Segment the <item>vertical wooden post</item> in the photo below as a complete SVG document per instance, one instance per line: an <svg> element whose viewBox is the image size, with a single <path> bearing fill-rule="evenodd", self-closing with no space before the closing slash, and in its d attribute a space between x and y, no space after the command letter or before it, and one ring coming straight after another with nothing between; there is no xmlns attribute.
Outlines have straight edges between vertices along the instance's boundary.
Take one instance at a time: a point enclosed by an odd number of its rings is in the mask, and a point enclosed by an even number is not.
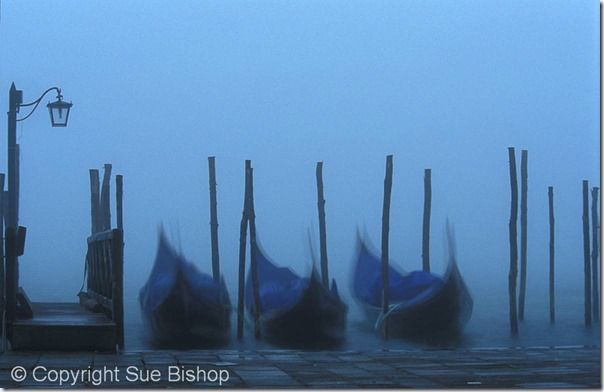
<svg viewBox="0 0 604 392"><path fill-rule="evenodd" d="M91 235L101 231L100 218L100 209L99 186L100 188L99 179L99 171L96 169L89 169L90 181L91 208Z"/></svg>
<svg viewBox="0 0 604 392"><path fill-rule="evenodd" d="M423 219L422 242L422 261L423 271L430 272L430 226L431 204L432 193L431 186L431 169L425 169L424 180L424 204Z"/></svg>
<svg viewBox="0 0 604 392"><path fill-rule="evenodd" d="M319 220L320 242L320 257L322 281L323 285L327 288L329 288L328 266L328 261L326 239L325 205L325 202L323 188L323 181L322 174L323 162L317 162L316 169L317 193L318 216Z"/></svg>
<svg viewBox="0 0 604 392"><path fill-rule="evenodd" d="M218 244L218 230L217 209L216 186L215 157L208 157L209 175L210 199L210 216L211 238L211 246L212 268L213 278L215 282L219 282L220 278L219 253Z"/></svg>
<svg viewBox="0 0 604 392"><path fill-rule="evenodd" d="M104 167L103 179L101 191L101 200L100 202L101 206L102 216L101 220L102 230L109 230L111 227L110 195L110 183L112 164L105 164Z"/></svg>
<svg viewBox="0 0 604 392"><path fill-rule="evenodd" d="M119 229L112 230L111 256L113 279L111 290L113 303L113 320L116 324L117 344L120 350L124 348L124 321L123 298L123 231Z"/></svg>
<svg viewBox="0 0 604 392"><path fill-rule="evenodd" d="M592 261L592 294L593 298L592 301L593 317L594 321L599 321L599 287L598 276L599 278L598 269L598 251L599 247L598 242L598 229L599 225L598 214L598 195L599 187L592 187L592 205L591 209L592 219L592 251L591 255Z"/></svg>
<svg viewBox="0 0 604 392"><path fill-rule="evenodd" d="M518 329L516 290L517 268L518 260L517 237L518 194L518 189L516 167L515 150L512 146L508 148L509 158L509 165L511 192L511 208L509 224L510 259L510 268L508 277L509 295L509 306L511 331L512 335L518 335Z"/></svg>
<svg viewBox="0 0 604 392"><path fill-rule="evenodd" d="M260 313L259 283L258 270L256 258L256 253L257 249L256 238L255 215L253 189L253 168L250 166L248 170L249 174L249 202L248 206L249 216L250 244L250 264L252 283L253 304L254 334L256 339L260 339L260 327L259 323Z"/></svg>
<svg viewBox="0 0 604 392"><path fill-rule="evenodd" d="M555 246L555 233L554 202L553 187L549 185L548 189L549 211L549 279L550 319L550 323L555 323Z"/></svg>
<svg viewBox="0 0 604 392"><path fill-rule="evenodd" d="M116 222L117 228L123 231L123 175L117 175L116 178Z"/></svg>
<svg viewBox="0 0 604 392"><path fill-rule="evenodd" d="M0 282L1 286L0 291L0 313L1 331L2 340L0 350L1 352L5 352L7 348L6 341L6 288L5 261L4 256L5 256L3 244L0 244ZM5 206L5 194L4 190L5 178L5 173L0 173L0 233L4 233Z"/></svg>
<svg viewBox="0 0 604 392"><path fill-rule="evenodd" d="M584 254L584 301L585 309L584 311L585 325L590 327L592 322L591 289L591 277L590 254L590 244L589 221L589 185L587 180L583 180L583 214L582 218L583 222L583 232Z"/></svg>
<svg viewBox="0 0 604 392"><path fill-rule="evenodd" d="M248 215L249 193L249 182L248 167L252 163L248 160L245 161L245 180L244 203L240 227L239 250L239 265L238 288L237 326L237 335L238 339L243 339L244 304L245 282L245 260L247 236Z"/></svg>
<svg viewBox="0 0 604 392"><path fill-rule="evenodd" d="M520 280L519 305L519 320L524 320L525 307L526 287L527 261L527 197L528 175L528 150L521 150L521 197L520 210L521 230L520 259L521 263Z"/></svg>
<svg viewBox="0 0 604 392"><path fill-rule="evenodd" d="M382 305L382 312L384 315L388 312L389 304L389 219L392 183L393 167L393 156L388 154L386 161L386 171L384 183L384 197L383 204L382 227L381 250L381 266L383 290ZM384 318L383 332L384 336L388 338L388 320Z"/></svg>

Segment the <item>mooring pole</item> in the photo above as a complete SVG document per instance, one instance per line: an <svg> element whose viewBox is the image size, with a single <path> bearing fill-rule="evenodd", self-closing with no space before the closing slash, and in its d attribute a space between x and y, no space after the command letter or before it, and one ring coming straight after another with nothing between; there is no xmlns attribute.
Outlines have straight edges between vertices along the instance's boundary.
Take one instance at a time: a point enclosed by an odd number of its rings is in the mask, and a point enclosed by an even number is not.
<svg viewBox="0 0 604 392"><path fill-rule="evenodd" d="M248 215L249 193L249 182L248 167L252 163L248 160L245 161L245 180L244 203L240 227L239 250L239 265L238 288L237 326L237 335L238 339L243 339L244 306L245 278L245 262L247 235Z"/></svg>
<svg viewBox="0 0 604 392"><path fill-rule="evenodd" d="M521 150L521 202L520 206L521 220L521 237L520 256L521 264L520 281L519 304L519 320L524 320L525 307L526 287L527 263L527 198L528 176L528 150Z"/></svg>
<svg viewBox="0 0 604 392"><path fill-rule="evenodd" d="M257 247L256 238L255 215L253 189L253 168L249 166L249 216L250 238L250 265L252 281L253 304L254 334L256 339L260 339L260 324L259 326L260 310L259 281L256 255Z"/></svg>
<svg viewBox="0 0 604 392"><path fill-rule="evenodd" d="M210 199L210 217L211 239L211 246L212 268L213 278L215 282L219 282L220 280L219 252L218 245L218 231L217 208L216 186L215 157L208 157L209 177Z"/></svg>
<svg viewBox="0 0 604 392"><path fill-rule="evenodd" d="M320 258L322 282L325 287L329 289L328 265L328 261L326 239L325 205L325 202L323 188L323 181L322 174L323 162L317 162L316 169L317 193L318 216L319 220L320 244Z"/></svg>
<svg viewBox="0 0 604 392"><path fill-rule="evenodd" d="M96 169L89 169L90 181L90 185L91 207L91 234L93 235L101 230L100 219L100 192L99 171Z"/></svg>
<svg viewBox="0 0 604 392"><path fill-rule="evenodd" d="M110 199L110 181L112 168L112 164L105 164L104 167L103 179L101 189L101 200L100 200L102 215L101 223L102 227L102 230L107 230L111 229L111 222Z"/></svg>
<svg viewBox="0 0 604 392"><path fill-rule="evenodd" d="M549 185L548 189L549 211L549 283L550 315L550 323L555 323L555 246L554 248L555 240L555 233L554 228L555 224L554 211L554 202L553 187Z"/></svg>
<svg viewBox="0 0 604 392"><path fill-rule="evenodd" d="M117 228L123 231L123 175L116 175L116 218L116 222Z"/></svg>
<svg viewBox="0 0 604 392"><path fill-rule="evenodd" d="M422 247L422 261L423 271L430 272L430 248L429 244L430 240L430 226L431 204L432 193L431 186L431 169L425 169L424 180L424 207L423 214Z"/></svg>
<svg viewBox="0 0 604 392"><path fill-rule="evenodd" d="M583 222L583 233L584 255L584 299L585 311L584 317L586 326L591 326L592 321L591 290L590 244L589 221L589 185L587 180L583 180L583 214L582 218Z"/></svg>
<svg viewBox="0 0 604 392"><path fill-rule="evenodd" d="M384 183L384 197L383 204L382 227L381 250L382 281L383 287L382 310L383 315L387 314L389 307L389 219L392 183L393 163L393 155L388 155L386 162L386 171ZM384 317L383 324L383 333L385 337L388 337L388 320Z"/></svg>
<svg viewBox="0 0 604 392"><path fill-rule="evenodd" d="M516 292L517 266L518 262L517 235L518 196L518 189L516 167L515 150L512 146L508 148L509 158L509 165L511 192L511 207L509 225L510 259L510 266L508 278L509 294L509 301L510 323L511 331L512 335L518 335L518 326Z"/></svg>
<svg viewBox="0 0 604 392"><path fill-rule="evenodd" d="M598 214L598 195L599 187L592 187L592 207L591 211L592 215L592 255L591 253L592 261L592 291L593 299L592 301L593 317L594 322L599 320L599 304L598 259L599 246L598 241L598 229L599 225Z"/></svg>

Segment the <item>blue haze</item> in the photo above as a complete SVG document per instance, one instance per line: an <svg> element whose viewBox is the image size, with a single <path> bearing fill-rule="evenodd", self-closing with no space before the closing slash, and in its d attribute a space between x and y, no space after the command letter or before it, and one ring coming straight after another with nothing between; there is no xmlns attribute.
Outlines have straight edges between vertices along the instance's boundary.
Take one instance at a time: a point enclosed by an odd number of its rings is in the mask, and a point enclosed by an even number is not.
<svg viewBox="0 0 604 392"><path fill-rule="evenodd" d="M21 283L34 301L74 300L82 279L86 237L90 230L88 169L112 162L115 173L124 174L125 254L126 293L130 302L128 321L137 324L137 293L148 275L155 252L158 226L162 222L182 251L206 271L210 268L207 156L216 155L217 165L220 254L225 277L235 299L238 230L242 207L244 159L253 160L257 224L262 245L276 261L304 274L311 268L305 233L308 227L316 228L315 161L323 160L331 272L347 296L356 227L364 224L375 244L379 243L385 155L394 153L394 178L391 220L391 255L406 270L421 267L421 232L424 167L433 169L432 244L433 269L439 274L444 268L443 228L447 217L455 224L460 267L476 299L476 317L497 312L505 320L507 291L509 194L507 146L517 146L518 167L522 147L529 150L529 226L527 314L546 323L548 243L547 230L547 185L555 186L558 296L567 298L574 322L580 325L582 282L581 179L599 187L599 2L554 1L326 1L173 1L51 1L3 1L0 8L0 106L7 108L8 88L13 80L29 102L49 86L58 85L74 104L68 129L50 128L44 108L18 127L21 156L21 224L28 227L27 252L21 259ZM0 137L0 151L6 151L6 137ZM0 170L6 171L6 157L2 153ZM572 317L559 308L558 318Z"/></svg>

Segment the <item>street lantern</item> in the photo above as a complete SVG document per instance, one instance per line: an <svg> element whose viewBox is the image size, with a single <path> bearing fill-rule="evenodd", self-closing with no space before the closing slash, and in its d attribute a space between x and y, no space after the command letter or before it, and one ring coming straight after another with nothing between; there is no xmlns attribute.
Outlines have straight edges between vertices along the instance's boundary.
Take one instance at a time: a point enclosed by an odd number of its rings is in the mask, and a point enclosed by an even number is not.
<svg viewBox="0 0 604 392"><path fill-rule="evenodd" d="M70 109L72 107L72 103L63 101L62 99L62 95L58 93L56 102L48 103L47 105L50 115L52 127L66 127L67 125Z"/></svg>

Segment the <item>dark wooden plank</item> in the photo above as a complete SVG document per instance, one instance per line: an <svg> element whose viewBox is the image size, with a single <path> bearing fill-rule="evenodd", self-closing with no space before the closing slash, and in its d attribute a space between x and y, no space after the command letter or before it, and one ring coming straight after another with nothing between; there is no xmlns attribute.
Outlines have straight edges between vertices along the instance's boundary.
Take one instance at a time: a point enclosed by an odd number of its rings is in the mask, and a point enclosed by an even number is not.
<svg viewBox="0 0 604 392"><path fill-rule="evenodd" d="M91 312L76 303L33 303L34 317L30 319L18 319L11 325L11 345L13 349L48 350L115 350L117 337L117 328L115 323L103 313L97 313Z"/></svg>
<svg viewBox="0 0 604 392"><path fill-rule="evenodd" d="M13 325L79 325L83 326L88 325L116 325L104 313L98 312L97 313L89 311L77 303L39 303L33 302L32 306L34 313L34 317L30 319L19 319L14 321Z"/></svg>

